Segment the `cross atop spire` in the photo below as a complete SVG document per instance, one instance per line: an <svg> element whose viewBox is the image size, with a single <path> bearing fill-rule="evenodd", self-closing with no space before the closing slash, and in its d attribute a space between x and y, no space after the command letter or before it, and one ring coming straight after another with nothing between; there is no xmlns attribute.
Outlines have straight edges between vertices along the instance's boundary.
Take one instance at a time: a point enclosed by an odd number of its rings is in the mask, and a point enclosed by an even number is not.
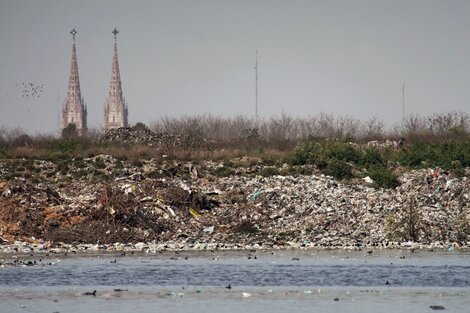
<svg viewBox="0 0 470 313"><path fill-rule="evenodd" d="M87 109L81 94L79 78L77 58L75 38L77 32L74 28L70 33L73 37L72 52L70 72L67 95L62 111L61 129L63 130L73 123L78 136L81 136L87 131Z"/></svg>
<svg viewBox="0 0 470 313"><path fill-rule="evenodd" d="M75 44L75 36L77 33L78 32L74 29L73 28L71 32L70 30L70 35L71 33L73 37L73 41Z"/></svg>
<svg viewBox="0 0 470 313"><path fill-rule="evenodd" d="M127 105L123 96L121 79L120 75L117 48L116 36L120 32L115 28L112 33L114 34L114 45L112 61L112 68L111 77L108 96L106 100L105 105L104 111L105 115L104 128L107 130L112 128L127 127L128 125L128 112Z"/></svg>
<svg viewBox="0 0 470 313"><path fill-rule="evenodd" d="M112 33L114 34L114 40L116 41L117 34L120 32L115 28L114 29Z"/></svg>

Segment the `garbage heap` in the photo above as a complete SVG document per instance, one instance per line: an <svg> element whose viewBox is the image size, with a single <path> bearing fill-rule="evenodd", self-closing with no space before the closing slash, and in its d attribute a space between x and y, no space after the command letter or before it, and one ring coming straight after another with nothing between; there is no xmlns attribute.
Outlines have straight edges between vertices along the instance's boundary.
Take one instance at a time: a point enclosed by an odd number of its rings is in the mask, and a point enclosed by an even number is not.
<svg viewBox="0 0 470 313"><path fill-rule="evenodd" d="M444 172L426 169L406 172L400 176L401 186L395 189L375 189L361 181L342 182L321 174L265 177L250 175L234 175L220 178L210 174L212 168L222 166L213 162L195 165L190 163L165 166L149 160L138 166L124 164L110 156L98 156L83 160L79 167L72 163L65 173L54 171L54 163L42 161L34 164L43 171L56 174L42 176L34 181L23 177L2 180L11 167L0 163L0 242L11 243L17 240L77 244L104 244L150 242L169 249L232 248L241 249L299 247L348 248L409 246L416 244L445 248L449 243L470 247L470 181L467 177L455 178ZM103 179L101 173L110 173L117 170L115 177ZM86 175L72 176L78 171L84 171Z"/></svg>
<svg viewBox="0 0 470 313"><path fill-rule="evenodd" d="M138 128L138 129L130 127L122 128L111 129L107 130L105 134L103 135L102 140L106 142L112 142L126 144L130 144L141 143L146 144L150 146L158 146L164 144L175 146L179 145L181 140L180 140L179 136L167 133L154 133L149 129L145 127Z"/></svg>

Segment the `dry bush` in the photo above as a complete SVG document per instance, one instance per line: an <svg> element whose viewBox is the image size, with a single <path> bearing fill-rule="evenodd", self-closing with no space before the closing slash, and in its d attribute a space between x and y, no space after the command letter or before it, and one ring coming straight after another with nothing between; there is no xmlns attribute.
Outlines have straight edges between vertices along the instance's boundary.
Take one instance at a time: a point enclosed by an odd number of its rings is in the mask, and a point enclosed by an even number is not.
<svg viewBox="0 0 470 313"><path fill-rule="evenodd" d="M374 116L362 122L362 132L361 137L366 140L382 140L384 137L385 130L384 123L381 119L375 116Z"/></svg>
<svg viewBox="0 0 470 313"><path fill-rule="evenodd" d="M150 129L157 133L167 133L179 135L183 137L189 137L194 136L194 133L201 133L206 140L222 141L231 140L243 137L245 133L246 129L250 129L256 127L254 119L249 118L242 116L237 116L230 118L226 118L209 115L201 115L201 116L174 118L176 117L162 117L159 121L151 123Z"/></svg>
<svg viewBox="0 0 470 313"><path fill-rule="evenodd" d="M322 113L317 117L292 117L285 112L266 120L256 120L249 117L239 116L224 118L207 115L177 118L164 117L151 125L151 129L158 133L167 133L180 135L183 141L182 146L192 155L199 151L206 150L231 149L247 149L252 151L257 149L272 148L283 150L290 149L298 143L309 138L342 138L346 137L353 138L359 135L361 124L358 120L345 116L336 117L332 114ZM206 140L201 142L200 137Z"/></svg>
<svg viewBox="0 0 470 313"><path fill-rule="evenodd" d="M142 144L131 144L107 143L99 142L103 132L98 129L90 129L85 136L68 141L57 138L58 134L54 135L43 134L32 136L18 128L10 130L0 127L0 157L37 157L50 155L89 156L100 154L110 154L123 159L135 160L141 158L151 158L166 155L182 159L214 158L223 158L229 155L257 155L269 150L288 151L300 143L310 139L336 139L359 142L371 140L397 139L403 137L409 142L440 142L445 140L464 139L470 132L470 115L463 112L452 112L448 113L436 113L426 117L415 115L407 115L400 124L387 129L383 121L376 116L363 121L347 116L337 116L327 113L321 113L317 116L295 117L282 113L267 119L256 119L240 115L229 117L214 116L209 114L189 117L163 117L150 125L150 130L163 135L162 143L157 147L149 147Z"/></svg>
<svg viewBox="0 0 470 313"><path fill-rule="evenodd" d="M297 141L297 121L292 117L284 113L283 113L278 116L271 117L268 122L263 122L260 126L261 134L263 134L267 141L274 144L278 148L282 149L289 143Z"/></svg>
<svg viewBox="0 0 470 313"><path fill-rule="evenodd" d="M103 137L104 133L102 128L92 128L88 129L85 135L85 137L87 140L94 141L98 141Z"/></svg>
<svg viewBox="0 0 470 313"><path fill-rule="evenodd" d="M453 135L463 134L467 133L470 129L470 115L466 113L462 112L451 112L447 113L435 113L428 117L428 129L430 133L436 135L455 134Z"/></svg>
<svg viewBox="0 0 470 313"><path fill-rule="evenodd" d="M360 133L361 123L359 120L350 117L344 116L339 116L336 120L336 138L358 138L358 137Z"/></svg>
<svg viewBox="0 0 470 313"><path fill-rule="evenodd" d="M426 132L427 130L427 123L426 118L416 114L411 114L407 116L402 120L402 131L405 133L417 133Z"/></svg>
<svg viewBox="0 0 470 313"><path fill-rule="evenodd" d="M315 130L315 134L311 134L314 136L312 137L327 138L333 138L337 135L337 130L335 128L335 118L332 114L320 113L320 115L317 119L317 127Z"/></svg>
<svg viewBox="0 0 470 313"><path fill-rule="evenodd" d="M394 132L404 138L409 142L415 142L419 141L424 140L430 136L427 127L427 123L426 118L417 114L410 114L403 119L400 124L395 127Z"/></svg>
<svg viewBox="0 0 470 313"><path fill-rule="evenodd" d="M122 190L107 186L103 191L99 201L101 205L88 211L86 216L81 222L70 227L58 229L50 232L48 239L56 241L71 242L98 242L105 243L146 241L159 238L160 234L168 228L166 222L162 221L154 214L149 210L145 210L134 195L125 194Z"/></svg>
<svg viewBox="0 0 470 313"><path fill-rule="evenodd" d="M418 142L422 141L427 142L440 142L446 140L456 140L465 139L468 135L470 131L470 115L464 112L449 112L447 113L434 113L427 117L414 114L408 116L402 121L400 129L400 135L406 138L411 142Z"/></svg>

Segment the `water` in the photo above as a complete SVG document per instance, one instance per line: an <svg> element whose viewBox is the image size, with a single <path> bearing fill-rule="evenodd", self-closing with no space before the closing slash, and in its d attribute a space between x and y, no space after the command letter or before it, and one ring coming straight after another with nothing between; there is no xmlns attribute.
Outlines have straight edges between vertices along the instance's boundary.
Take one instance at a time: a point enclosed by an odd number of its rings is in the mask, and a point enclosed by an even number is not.
<svg viewBox="0 0 470 313"><path fill-rule="evenodd" d="M231 253L191 253L123 256L113 255L45 259L41 263L56 262L53 266L6 268L0 269L0 312L127 312L131 311L152 312L162 310L174 312L237 312L241 310L260 312L311 312L313 307L324 312L342 311L353 312L375 311L388 312L415 312L432 311L431 305L443 305L447 312L469 312L470 300L470 252L448 253L413 253L406 251L374 252L370 255L364 252L292 252L283 252ZM97 296L85 296L84 292L97 290ZM230 284L232 289L224 288Z"/></svg>

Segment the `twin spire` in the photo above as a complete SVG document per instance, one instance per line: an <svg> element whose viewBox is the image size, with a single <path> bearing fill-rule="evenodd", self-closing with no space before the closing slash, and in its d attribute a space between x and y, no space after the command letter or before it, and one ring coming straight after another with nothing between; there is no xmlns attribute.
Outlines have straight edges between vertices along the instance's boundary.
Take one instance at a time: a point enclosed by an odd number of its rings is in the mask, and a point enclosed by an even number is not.
<svg viewBox="0 0 470 313"><path fill-rule="evenodd" d="M71 33L73 37L72 54L71 67L68 88L67 97L62 112L61 129L63 130L71 125L75 125L75 129L78 136L82 136L87 131L87 109L84 100L81 95L77 58L76 53L75 36L77 32L74 28L70 33Z"/></svg>
<svg viewBox="0 0 470 313"><path fill-rule="evenodd" d="M104 111L104 128L107 130L111 128L128 127L128 122L127 118L128 116L128 110L127 105L123 96L120 76L118 59L117 50L117 44L116 39L118 32L116 28L112 32L114 35L114 45L112 65L112 71L110 84L108 96L106 100Z"/></svg>
<svg viewBox="0 0 470 313"><path fill-rule="evenodd" d="M76 53L75 38L77 32L74 28L71 32L73 38L71 70L69 80L67 97L62 112L61 128L63 132L65 128L74 126L76 131L77 135L81 136L87 132L87 109L84 101L81 95L78 71L78 66ZM117 51L117 38L118 30L115 28L112 33L114 34L114 44L112 66L112 71L108 95L105 103L104 112L104 129L107 130L113 128L128 127L128 110L127 105L123 96Z"/></svg>

